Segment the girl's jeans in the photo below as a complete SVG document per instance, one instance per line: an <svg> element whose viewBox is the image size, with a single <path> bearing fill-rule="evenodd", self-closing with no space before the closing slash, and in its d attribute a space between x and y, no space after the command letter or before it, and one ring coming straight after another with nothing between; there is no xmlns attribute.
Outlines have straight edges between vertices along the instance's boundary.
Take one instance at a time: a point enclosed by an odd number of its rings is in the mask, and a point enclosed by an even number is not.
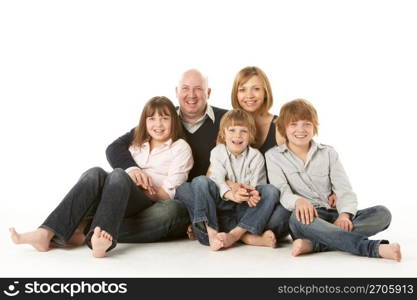
<svg viewBox="0 0 417 300"><path fill-rule="evenodd" d="M119 230L122 220L126 217L133 217L138 213L153 205L155 202L148 198L143 192L130 178L128 174L122 169L116 169L109 173L100 168L95 167L85 172L56 208L48 217L40 227L48 229L55 233L53 240L57 245L65 245L82 220L86 218L92 218L91 224L86 232L86 243L91 249L91 238L94 228L98 226L107 232L112 236L113 240L112 244L108 251L116 246L118 238Z"/></svg>

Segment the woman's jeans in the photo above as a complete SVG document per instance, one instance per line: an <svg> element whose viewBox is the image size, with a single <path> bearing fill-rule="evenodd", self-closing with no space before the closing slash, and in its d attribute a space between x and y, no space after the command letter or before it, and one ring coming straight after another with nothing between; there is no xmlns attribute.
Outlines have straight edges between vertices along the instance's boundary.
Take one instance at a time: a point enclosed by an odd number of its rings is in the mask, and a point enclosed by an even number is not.
<svg viewBox="0 0 417 300"><path fill-rule="evenodd" d="M96 167L86 171L57 207L48 217L40 227L48 229L55 233L53 240L57 245L65 245L82 220L86 218L92 217L91 225L86 231L86 243L91 249L91 237L96 226L107 232L112 236L113 240L112 244L108 251L116 246L118 238L120 226L124 218L136 216L139 212L143 211L153 205L155 202L148 198L141 189L137 187L126 172L121 169L116 169L109 173L100 168Z"/></svg>
<svg viewBox="0 0 417 300"><path fill-rule="evenodd" d="M246 202L240 204L232 201L226 201L221 198L216 184L211 180L205 176L200 176L193 179L191 183L186 183L177 188L176 197L185 203L189 212L194 231L201 244L209 245L208 236L204 223L206 221L208 226L218 231L228 232L237 226L244 228L249 232L258 235L262 234L278 202L279 196L279 191L271 185L261 185L256 187L260 194L262 200L254 207L249 207Z"/></svg>
<svg viewBox="0 0 417 300"><path fill-rule="evenodd" d="M319 252L331 250L338 250L347 252L358 255L372 257L379 257L379 245L389 242L385 240L369 240L368 237L376 234L381 231L385 230L389 225L391 221L391 213L385 206L375 206L363 210L359 210L352 220L353 226L352 232L348 232L333 224L336 220L338 216L338 212L334 209L317 208L318 217L315 217L312 223L308 224L303 224L296 219L295 210L292 214L290 220L290 227L294 239L299 238L310 240L313 244L313 252Z"/></svg>

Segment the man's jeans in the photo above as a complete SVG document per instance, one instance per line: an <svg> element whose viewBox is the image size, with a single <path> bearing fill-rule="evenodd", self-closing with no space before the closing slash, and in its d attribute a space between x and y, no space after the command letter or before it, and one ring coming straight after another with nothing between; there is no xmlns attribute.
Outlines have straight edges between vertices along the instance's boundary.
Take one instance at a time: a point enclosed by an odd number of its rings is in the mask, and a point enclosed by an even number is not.
<svg viewBox="0 0 417 300"><path fill-rule="evenodd" d="M97 226L109 233L113 238L113 242L108 251L116 246L118 239L120 226L124 218L130 218L135 217L141 212L153 206L155 202L150 199L135 185L126 172L121 169L116 169L109 173L100 168L93 168L83 173L78 181L61 202L40 227L48 229L56 233L52 241L60 245L65 245L82 220L88 218L92 218L91 225L86 230L86 243L91 249L91 238L94 228ZM144 227L135 229L144 231L150 228Z"/></svg>
<svg viewBox="0 0 417 300"><path fill-rule="evenodd" d="M310 240L313 244L313 252L319 252L331 250L338 250L347 252L358 255L372 257L379 257L379 245L389 242L385 240L369 240L368 237L386 229L389 225L391 221L391 214L387 208L383 206L376 206L358 211L352 221L353 225L353 231L349 232L340 228L333 224L338 216L338 212L333 209L318 208L317 211L319 216L315 218L311 224L303 224L296 219L295 210L292 214L290 220L290 228L293 234L293 239L300 238Z"/></svg>
<svg viewBox="0 0 417 300"><path fill-rule="evenodd" d="M124 218L119 230L119 242L124 243L144 243L155 242L167 239L184 238L186 237L187 228L190 224L190 221L186 207L182 202L175 198L167 201L158 201L153 205L134 216L128 218Z"/></svg>
<svg viewBox="0 0 417 300"><path fill-rule="evenodd" d="M258 235L262 234L279 199L279 191L271 185L262 185L256 187L261 196L261 201L254 207L249 207L246 202L239 204L232 201L226 201L221 198L216 184L211 180L205 176L200 176L193 179L191 183L186 183L180 186L177 190L176 197L186 204L193 226L195 232L199 241L205 245L209 245L208 235L203 222L207 222L208 226L218 231L228 232L237 226L244 228L249 232Z"/></svg>

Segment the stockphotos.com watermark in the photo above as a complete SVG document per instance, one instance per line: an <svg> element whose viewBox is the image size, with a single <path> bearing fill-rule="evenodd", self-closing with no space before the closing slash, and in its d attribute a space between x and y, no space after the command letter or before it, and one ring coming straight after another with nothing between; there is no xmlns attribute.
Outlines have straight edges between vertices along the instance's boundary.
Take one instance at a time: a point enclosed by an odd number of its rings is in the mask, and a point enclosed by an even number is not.
<svg viewBox="0 0 417 300"><path fill-rule="evenodd" d="M102 281L93 283L83 281L79 282L66 283L58 282L39 282L38 279L30 282L26 282L21 285L19 281L15 281L7 286L7 289L3 290L3 293L8 296L13 297L23 293L24 294L65 294L73 297L78 294L123 294L127 293L127 283L107 283L106 281Z"/></svg>

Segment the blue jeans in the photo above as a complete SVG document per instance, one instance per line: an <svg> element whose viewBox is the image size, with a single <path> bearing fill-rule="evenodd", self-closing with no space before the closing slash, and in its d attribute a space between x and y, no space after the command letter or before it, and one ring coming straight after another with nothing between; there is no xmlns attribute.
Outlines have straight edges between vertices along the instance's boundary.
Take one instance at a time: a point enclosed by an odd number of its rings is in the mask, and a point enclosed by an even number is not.
<svg viewBox="0 0 417 300"><path fill-rule="evenodd" d="M368 237L386 229L389 225L391 221L391 214L387 208L383 206L375 206L363 210L359 210L352 220L353 226L352 233L340 228L333 224L338 216L338 212L333 209L318 208L317 211L319 216L315 218L311 224L303 224L296 219L295 211L292 213L289 224L292 232L295 238L300 238L310 240L313 244L313 252L319 252L331 250L339 250L362 256L375 257L379 257L379 244L389 242L385 240L369 240Z"/></svg>
<svg viewBox="0 0 417 300"><path fill-rule="evenodd" d="M290 233L289 222L292 212L286 209L279 203L275 208L267 224L265 229L273 231L277 240L285 238Z"/></svg>
<svg viewBox="0 0 417 300"><path fill-rule="evenodd" d="M254 234L259 235L265 230L265 227L279 199L279 191L271 185L261 185L256 187L261 196L261 200L256 207L249 207L246 202L239 204L232 201L226 201L221 198L216 184L211 180L205 176L200 176L193 179L191 183L186 183L178 187L176 195L187 207L194 230L199 241L205 245L209 245L208 236L204 223L205 221L212 228L218 231L228 232L237 226L241 227Z"/></svg>
<svg viewBox="0 0 417 300"><path fill-rule="evenodd" d="M174 198L173 200L165 201L159 201L150 207L140 212L136 215L128 218L124 218L120 226L118 241L122 243L142 243L155 242L167 239L182 238L186 237L187 228L190 223L190 221L186 207L182 202Z"/></svg>
<svg viewBox="0 0 417 300"><path fill-rule="evenodd" d="M53 242L61 246L65 246L70 237L83 219L87 218L91 218L91 223L86 228L86 243L91 249L91 237L96 226L100 226L104 230L108 232L113 238L112 244L108 251L115 247L119 238L120 229L122 229L122 241L126 236L126 226L132 229L124 223L122 224L123 219L131 220L142 214L146 215L146 211L156 204L144 194L142 190L135 185L126 172L120 169L116 169L109 173L98 167L87 170L78 181L40 227L46 228L54 232ZM160 224L152 224L156 226L153 226L147 221L146 226L136 227L135 231L151 231L144 233L147 239L151 239L149 236L153 234L160 234ZM175 205L158 205L159 209L161 206L170 207L175 207ZM168 226L170 222L167 222L164 226ZM132 222L127 222L130 226ZM160 208L157 212L161 212Z"/></svg>

